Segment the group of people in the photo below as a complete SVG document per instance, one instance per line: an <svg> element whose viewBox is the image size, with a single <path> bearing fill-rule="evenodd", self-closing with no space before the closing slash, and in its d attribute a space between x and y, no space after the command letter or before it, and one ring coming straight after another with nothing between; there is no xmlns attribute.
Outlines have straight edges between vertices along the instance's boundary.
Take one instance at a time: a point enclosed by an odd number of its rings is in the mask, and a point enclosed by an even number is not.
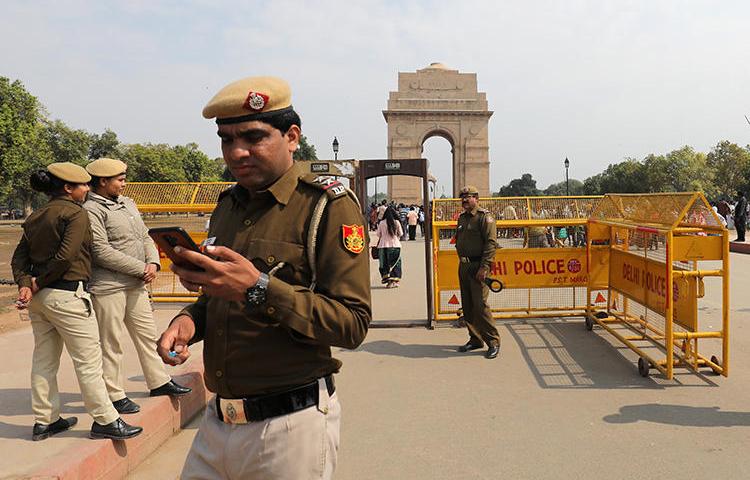
<svg viewBox="0 0 750 480"><path fill-rule="evenodd" d="M411 241L416 240L416 228L420 227L421 236L424 236L424 226L425 220L423 207L412 205L407 207L403 202L397 206L394 202L389 203L384 198L379 205L371 204L366 214L369 220L371 231L375 231L378 238L377 245L377 258L379 262L379 272L381 276L381 283L387 288L398 288L403 272L401 257L401 241L407 239Z"/></svg>
<svg viewBox="0 0 750 480"><path fill-rule="evenodd" d="M89 163L85 168L71 163L55 163L31 175L31 188L49 195L48 203L30 215L23 225L23 234L11 260L14 278L19 287L16 308L28 310L34 337L31 380L34 421L32 440L41 440L69 429L77 423L77 417L61 418L57 376L63 345L71 356L86 410L94 419L90 432L91 438L128 439L140 434L143 429L125 422L119 415L137 413L141 408L125 394L123 375L123 338L127 330L134 343L150 395L183 396L192 390L174 383L156 352L156 330L146 285L153 281L160 266L158 253L133 201L123 195L127 166L119 160L102 158Z"/></svg>
<svg viewBox="0 0 750 480"><path fill-rule="evenodd" d="M31 176L32 188L49 194L49 202L26 219L23 235L11 262L19 290L17 306L29 310L35 341L31 379L35 441L72 428L76 417L62 418L56 379L63 344L71 355L86 408L94 419L90 435L95 438L127 439L142 432L119 417L140 408L124 394L122 377L122 337L125 329L133 338L151 395L182 395L191 391L173 382L162 366L187 362L192 344L203 341L204 384L216 396L209 402L180 476L185 479L245 478L250 479L331 478L337 462L341 413L334 377L342 363L331 355L332 347L355 349L364 340L372 316L367 251L369 232L354 193L334 179L307 174L292 159L301 139L301 119L292 107L290 86L277 77L249 77L227 84L204 106L203 117L216 120L224 161L238 183L218 196L203 253L175 247L177 261L170 267L185 288L199 294L198 300L178 313L157 340L145 285L155 280L160 260L133 201L123 196L127 165L115 159L98 159L84 168L68 163L55 163ZM487 358L497 357L501 343L487 304L487 278L496 248L496 226L490 213L478 207L477 188L467 187L460 191L464 212L459 219L456 248L460 257L459 280L470 340L458 350L464 352L488 345ZM384 282L396 287L401 276L400 244L405 228L395 207L386 205L377 225ZM419 223L408 210L406 229Z"/></svg>
<svg viewBox="0 0 750 480"><path fill-rule="evenodd" d="M733 241L738 242L744 242L748 216L750 207L743 191L738 191L734 203L729 203L725 198L711 205L724 225L730 229L735 229L737 233L737 238Z"/></svg>
<svg viewBox="0 0 750 480"><path fill-rule="evenodd" d="M372 201L366 212L371 231L377 231L379 223L383 220L386 210L391 207L396 213L397 218L403 228L399 240L406 240L408 234L408 240L412 241L416 240L416 236L417 226L420 230L420 236L424 237L425 214L423 206L411 205L408 206L403 203L397 205L392 201L389 203L384 199L377 205Z"/></svg>
<svg viewBox="0 0 750 480"><path fill-rule="evenodd" d="M175 255L194 268L171 267L187 290L200 293L196 302L177 314L157 340L146 285L156 279L160 258L133 201L123 196L127 165L115 159L98 159L85 168L69 163L55 163L31 176L31 187L49 195L50 201L25 220L23 236L11 260L18 291L17 308L28 309L35 340L31 378L34 441L71 429L78 419L62 417L56 378L63 344L70 353L87 411L95 418L90 433L92 438L128 439L140 434L142 429L124 422L119 415L139 411L139 406L124 394L122 376L122 339L125 329L133 339L151 395L184 395L191 390L172 382L164 366L184 364L194 343L203 341L204 382L216 397L209 403L180 478L198 479L243 478L252 479L331 478L336 465L341 413L334 378L342 363L331 356L331 347L355 348L364 340L371 318L369 264L365 251L370 241L358 201L348 188L331 178L307 174L292 159L301 139L301 121L291 104L291 91L285 81L274 77L250 77L231 83L219 91L203 109L204 118L215 119L225 164L238 183L221 194L211 218L204 254L175 248Z"/></svg>

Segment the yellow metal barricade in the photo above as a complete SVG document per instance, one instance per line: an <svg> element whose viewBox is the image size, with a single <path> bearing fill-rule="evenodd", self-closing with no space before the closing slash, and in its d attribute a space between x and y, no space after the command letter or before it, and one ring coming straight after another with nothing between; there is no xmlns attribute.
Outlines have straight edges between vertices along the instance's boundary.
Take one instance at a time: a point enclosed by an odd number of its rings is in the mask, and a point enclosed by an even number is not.
<svg viewBox="0 0 750 480"><path fill-rule="evenodd" d="M652 366L672 379L674 367L686 367L696 370L700 367L708 367L724 376L728 375L729 341L729 265L728 232L701 193L671 193L667 194L607 194L592 212L588 229L589 263L609 263L607 307L590 304L585 323L589 330L597 323L639 355L639 372L646 377ZM722 289L721 322L714 327L700 323L698 303L707 288ZM593 282L589 287L589 297L599 285Z"/></svg>
<svg viewBox="0 0 750 480"><path fill-rule="evenodd" d="M586 235L587 219L601 197L523 197L501 198L480 198L479 206L488 210L496 220L498 248L489 275L502 281L504 288L500 293L490 293L488 302L495 318L513 318L583 316L588 306L600 297L600 303L606 306L607 265L599 263L590 266L587 260ZM458 258L455 248L455 233L458 216L463 210L459 199L435 199L433 211L434 290L436 321L455 320L460 313L460 295L458 279ZM589 292L587 297L588 284L597 285L603 290Z"/></svg>
<svg viewBox="0 0 750 480"><path fill-rule="evenodd" d="M148 227L180 226L186 230L198 245L206 238L209 216L215 207L219 194L235 183L228 182L134 183L127 183L124 195L134 200L143 216L144 221ZM198 295L185 289L169 268L172 262L160 251L161 268L155 280L149 285L153 302L193 302Z"/></svg>

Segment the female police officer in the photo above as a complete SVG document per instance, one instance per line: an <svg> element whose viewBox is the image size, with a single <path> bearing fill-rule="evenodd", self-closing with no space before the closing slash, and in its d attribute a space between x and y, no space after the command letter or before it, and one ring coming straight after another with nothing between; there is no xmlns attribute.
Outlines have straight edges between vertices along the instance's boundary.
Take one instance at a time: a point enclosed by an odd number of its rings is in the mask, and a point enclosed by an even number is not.
<svg viewBox="0 0 750 480"><path fill-rule="evenodd" d="M93 268L90 289L97 319L102 347L104 380L111 400L120 414L137 413L141 408L126 396L123 386L123 339L126 329L133 341L151 396L166 395L177 396L189 393L192 389L178 385L172 380L156 352L156 330L146 284L154 280L159 264L159 255L133 200L122 195L125 187L127 165L118 159L101 158L88 164L85 169L92 176L91 187L84 209L88 211L93 239L92 244Z"/></svg>
<svg viewBox="0 0 750 480"><path fill-rule="evenodd" d="M87 182L91 179L83 168L68 162L52 164L31 176L31 187L50 196L49 202L30 216L23 225L24 234L13 255L12 266L15 281L19 285L18 306L23 309L28 305L35 342L31 375L32 407L35 418L32 440L41 440L70 428L77 423L76 417L60 418L60 402L56 377L64 344L72 359L86 409L94 419L89 436L94 438L128 439L140 434L142 428L128 425L121 419L109 400L102 376L102 357L96 320L86 288L91 272L91 236L88 216L81 206L89 189Z"/></svg>

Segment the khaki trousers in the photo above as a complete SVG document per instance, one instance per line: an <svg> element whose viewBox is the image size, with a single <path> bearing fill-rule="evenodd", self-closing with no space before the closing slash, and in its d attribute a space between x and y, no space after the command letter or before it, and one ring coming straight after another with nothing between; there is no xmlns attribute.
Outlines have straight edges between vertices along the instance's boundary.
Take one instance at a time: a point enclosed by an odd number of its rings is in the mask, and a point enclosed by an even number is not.
<svg viewBox="0 0 750 480"><path fill-rule="evenodd" d="M72 360L86 410L98 424L108 424L120 417L110 402L102 376L102 356L96 320L91 308L91 298L81 285L76 292L46 288L41 290L34 295L29 305L29 315L34 336L34 346L31 375L32 407L36 423L48 425L60 419L60 401L57 381L57 377L63 345L65 346Z"/></svg>
<svg viewBox="0 0 750 480"><path fill-rule="evenodd" d="M329 397L324 381L319 381L320 400L318 405L291 414L239 425L225 424L217 418L215 397L209 402L200 426L189 453L180 478L184 480L212 480L216 479L239 480L286 480L331 479L336 466L339 437L341 409L335 393Z"/></svg>
<svg viewBox="0 0 750 480"><path fill-rule="evenodd" d="M143 373L149 390L162 386L171 380L161 359L156 352L157 336L147 290L141 287L104 295L92 295L94 308L98 322L102 346L104 379L111 402L125 398L123 371L123 348L122 343L126 328L134 344Z"/></svg>
<svg viewBox="0 0 750 480"><path fill-rule="evenodd" d="M479 268L479 263L459 263L459 280L463 313L469 332L471 342L476 345L484 343L488 345L499 345L499 334L496 328L492 314L487 304L489 289L487 285L478 281L474 278Z"/></svg>

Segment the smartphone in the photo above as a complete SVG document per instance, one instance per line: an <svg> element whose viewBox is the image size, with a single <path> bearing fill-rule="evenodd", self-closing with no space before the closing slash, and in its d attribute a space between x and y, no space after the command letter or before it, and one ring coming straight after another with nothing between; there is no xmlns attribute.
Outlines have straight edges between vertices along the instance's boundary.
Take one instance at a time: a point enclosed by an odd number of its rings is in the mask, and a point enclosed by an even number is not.
<svg viewBox="0 0 750 480"><path fill-rule="evenodd" d="M176 265L180 267L197 271L203 271L203 269L191 263L176 255L173 249L177 246L200 253L203 253L184 229L180 227L161 227L149 229L148 233L161 250Z"/></svg>

